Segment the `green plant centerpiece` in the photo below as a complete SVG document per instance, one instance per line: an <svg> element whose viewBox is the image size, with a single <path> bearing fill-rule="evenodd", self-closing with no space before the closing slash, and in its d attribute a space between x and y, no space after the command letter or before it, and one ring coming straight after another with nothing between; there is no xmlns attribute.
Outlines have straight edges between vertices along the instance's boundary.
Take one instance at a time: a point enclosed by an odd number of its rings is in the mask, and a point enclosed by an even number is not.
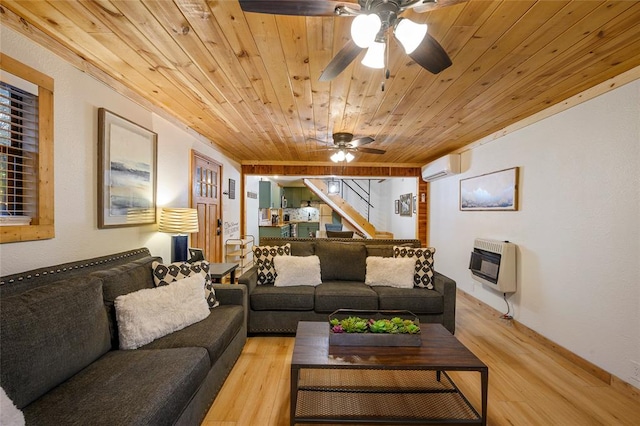
<svg viewBox="0 0 640 426"><path fill-rule="evenodd" d="M400 334L416 334L420 332L419 326L415 324L413 320L396 317L389 319L365 319L355 316L351 316L344 319L333 318L330 320L331 330L334 333L377 333Z"/></svg>
<svg viewBox="0 0 640 426"><path fill-rule="evenodd" d="M329 346L421 346L422 339L418 317L409 311L396 310L392 311L376 311L341 309L329 314Z"/></svg>

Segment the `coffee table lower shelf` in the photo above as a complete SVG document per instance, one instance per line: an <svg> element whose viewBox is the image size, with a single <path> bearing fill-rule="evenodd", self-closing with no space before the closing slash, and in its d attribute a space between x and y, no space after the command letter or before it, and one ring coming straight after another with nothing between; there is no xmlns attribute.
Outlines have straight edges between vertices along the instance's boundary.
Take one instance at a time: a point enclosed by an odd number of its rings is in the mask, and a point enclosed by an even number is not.
<svg viewBox="0 0 640 426"><path fill-rule="evenodd" d="M326 423L437 424L482 424L482 418L460 391L446 373L427 370L359 370L301 369L297 393L294 423Z"/></svg>

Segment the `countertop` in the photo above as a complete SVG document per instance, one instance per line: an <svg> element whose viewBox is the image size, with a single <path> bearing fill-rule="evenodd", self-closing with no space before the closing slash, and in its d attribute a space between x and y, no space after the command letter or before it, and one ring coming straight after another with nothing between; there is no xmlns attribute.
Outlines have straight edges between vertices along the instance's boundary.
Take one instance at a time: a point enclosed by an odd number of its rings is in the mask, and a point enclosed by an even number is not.
<svg viewBox="0 0 640 426"><path fill-rule="evenodd" d="M285 224L291 223L293 224L304 223L314 223L319 224L319 221L315 221L301 220L298 221L292 220L293 221L285 222Z"/></svg>

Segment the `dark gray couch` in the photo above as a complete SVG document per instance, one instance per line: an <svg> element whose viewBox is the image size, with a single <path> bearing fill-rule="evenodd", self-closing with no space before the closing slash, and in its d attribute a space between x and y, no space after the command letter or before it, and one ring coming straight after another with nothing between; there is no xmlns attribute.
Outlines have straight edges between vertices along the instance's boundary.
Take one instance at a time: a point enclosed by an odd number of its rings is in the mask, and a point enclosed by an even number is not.
<svg viewBox="0 0 640 426"><path fill-rule="evenodd" d="M291 256L319 255L321 267L322 283L316 287L306 286L276 287L272 285L257 285L257 266L252 267L239 278L239 283L246 285L249 293L248 333L295 333L298 321L326 321L329 314L339 309L380 310L408 310L415 314L422 323L442 323L453 335L455 328L456 282L436 271L434 277L434 290L415 288L371 287L365 284L366 256L393 257L393 246L420 247L420 240L405 240L294 238L261 238L261 246L279 246L291 243ZM362 247L358 251L351 248Z"/></svg>
<svg viewBox="0 0 640 426"><path fill-rule="evenodd" d="M117 296L153 286L151 263L161 258L151 256L146 248L45 268L0 278L0 384L7 394L24 413L27 425L199 425L245 345L246 335L247 290L245 286L214 285L220 306L213 308L206 319L154 341L136 350L118 350L117 331L113 302Z"/></svg>

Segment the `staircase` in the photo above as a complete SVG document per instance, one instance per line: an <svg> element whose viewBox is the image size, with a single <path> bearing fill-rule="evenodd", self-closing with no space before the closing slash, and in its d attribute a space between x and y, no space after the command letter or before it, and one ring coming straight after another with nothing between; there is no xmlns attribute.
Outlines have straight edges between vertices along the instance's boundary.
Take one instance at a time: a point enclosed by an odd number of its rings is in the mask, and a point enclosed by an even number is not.
<svg viewBox="0 0 640 426"><path fill-rule="evenodd" d="M343 218L350 226L354 228L357 234L364 238L377 239L393 239L393 234L389 232L379 231L363 216L352 206L347 202L338 194L329 194L328 187L325 181L321 179L305 179L302 180L308 188Z"/></svg>

